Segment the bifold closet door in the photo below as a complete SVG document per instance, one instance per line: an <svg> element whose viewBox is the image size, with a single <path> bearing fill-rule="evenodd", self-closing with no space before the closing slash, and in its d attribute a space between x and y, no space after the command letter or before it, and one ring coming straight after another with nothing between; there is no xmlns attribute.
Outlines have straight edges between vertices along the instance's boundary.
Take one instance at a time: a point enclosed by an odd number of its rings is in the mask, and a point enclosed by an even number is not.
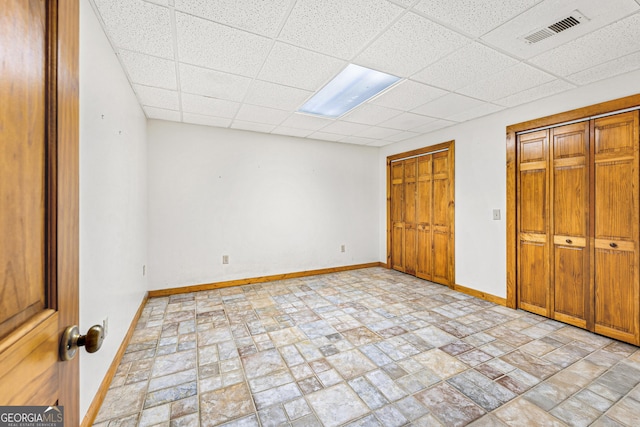
<svg viewBox="0 0 640 427"><path fill-rule="evenodd" d="M416 214L417 230L417 261L416 276L428 280L433 280L432 267L433 250L432 237L432 203L433 205L432 159L433 155L428 155L420 156L417 160L417 179L416 192L417 210Z"/></svg>
<svg viewBox="0 0 640 427"><path fill-rule="evenodd" d="M450 150L438 152L391 162L391 199L390 203L391 229L391 268L434 282L450 286L452 274L451 256L452 248L451 190L452 180L452 168L450 164Z"/></svg>
<svg viewBox="0 0 640 427"><path fill-rule="evenodd" d="M552 242L552 266L551 273L553 318L586 329L592 304L592 292L589 287L589 130L589 122L583 122L551 129L551 159L552 165L551 186L552 190L551 203L553 237Z"/></svg>
<svg viewBox="0 0 640 427"><path fill-rule="evenodd" d="M404 224L404 161L400 161L391 163L391 199L390 203L391 229L391 267L396 270L403 272L405 271L404 252L405 241Z"/></svg>
<svg viewBox="0 0 640 427"><path fill-rule="evenodd" d="M416 275L417 252L416 217L416 186L417 158L412 158L404 161L404 246L404 265L406 274Z"/></svg>
<svg viewBox="0 0 640 427"><path fill-rule="evenodd" d="M440 284L451 285L450 280L450 269L449 260L451 224L450 213L450 175L449 154L448 150L432 154L432 180L433 184L432 189L432 254L433 260L432 271L433 281Z"/></svg>
<svg viewBox="0 0 640 427"><path fill-rule="evenodd" d="M518 168L519 178L517 182L517 212L518 248L517 252L518 276L518 304L520 308L547 317L551 317L551 307L549 236L550 231L549 220L549 179L548 175L549 153L549 130L544 130L518 135Z"/></svg>
<svg viewBox="0 0 640 427"><path fill-rule="evenodd" d="M593 121L594 183L594 242L595 248L592 260L595 294L595 332L606 335L629 342L639 343L640 300L638 268L639 219L638 110L628 113L597 119Z"/></svg>

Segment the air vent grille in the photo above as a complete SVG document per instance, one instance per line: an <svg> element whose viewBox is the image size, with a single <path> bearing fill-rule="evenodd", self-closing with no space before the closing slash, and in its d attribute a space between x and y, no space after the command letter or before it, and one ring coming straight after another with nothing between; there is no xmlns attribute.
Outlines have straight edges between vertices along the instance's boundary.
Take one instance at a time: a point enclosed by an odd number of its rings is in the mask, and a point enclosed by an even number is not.
<svg viewBox="0 0 640 427"><path fill-rule="evenodd" d="M568 17L558 20L554 23L534 31L526 35L521 37L526 43L531 44L537 43L559 33L576 26L588 20L584 15L577 10L574 10Z"/></svg>
<svg viewBox="0 0 640 427"><path fill-rule="evenodd" d="M561 32L577 25L581 22L573 16L569 16L569 17L564 19L549 26L548 28L557 33Z"/></svg>

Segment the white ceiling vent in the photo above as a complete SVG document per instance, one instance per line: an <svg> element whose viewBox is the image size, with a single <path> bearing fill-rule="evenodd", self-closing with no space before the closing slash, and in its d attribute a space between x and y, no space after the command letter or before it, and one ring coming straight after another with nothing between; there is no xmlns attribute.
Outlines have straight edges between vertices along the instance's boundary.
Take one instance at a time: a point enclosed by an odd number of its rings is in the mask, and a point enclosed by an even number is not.
<svg viewBox="0 0 640 427"><path fill-rule="evenodd" d="M542 28L540 28L526 35L519 37L528 44L533 44L539 42L555 35L570 28L574 27L589 20L582 13L575 9L570 15Z"/></svg>

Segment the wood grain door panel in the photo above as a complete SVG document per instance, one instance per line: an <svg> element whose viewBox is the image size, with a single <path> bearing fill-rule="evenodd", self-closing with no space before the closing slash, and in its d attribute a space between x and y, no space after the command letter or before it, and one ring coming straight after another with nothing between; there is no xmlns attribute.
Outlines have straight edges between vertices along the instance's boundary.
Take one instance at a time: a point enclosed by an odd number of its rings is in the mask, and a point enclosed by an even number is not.
<svg viewBox="0 0 640 427"><path fill-rule="evenodd" d="M68 362L59 362L58 344L63 328L78 323L78 31L79 24L78 2L74 0L4 0L0 9L0 155L0 277L0 405L64 405L65 425L79 426L78 358Z"/></svg>
<svg viewBox="0 0 640 427"><path fill-rule="evenodd" d="M594 187L594 249L593 262L595 297L595 331L619 339L636 344L640 344L640 286L638 273L639 261L638 247L640 236L638 142L638 110L599 119L593 120L594 150L593 183Z"/></svg>
<svg viewBox="0 0 640 427"><path fill-rule="evenodd" d="M551 129L551 168L553 172L551 178L552 196L551 211L553 246L552 260L553 266L550 279L552 283L552 310L553 318L579 327L586 328L590 319L593 302L592 292L590 288L589 261L589 192L589 123L585 121Z"/></svg>

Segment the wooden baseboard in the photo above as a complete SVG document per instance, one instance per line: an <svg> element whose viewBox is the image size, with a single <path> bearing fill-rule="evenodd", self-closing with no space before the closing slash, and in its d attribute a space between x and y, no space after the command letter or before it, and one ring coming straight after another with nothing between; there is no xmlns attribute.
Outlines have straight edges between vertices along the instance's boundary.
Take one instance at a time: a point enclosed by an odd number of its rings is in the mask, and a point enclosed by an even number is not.
<svg viewBox="0 0 640 427"><path fill-rule="evenodd" d="M507 302L506 298L499 297L480 291L462 286L458 284L453 285L453 290L463 293L485 300L502 306L506 306Z"/></svg>
<svg viewBox="0 0 640 427"><path fill-rule="evenodd" d="M303 277L339 272L367 268L385 266L386 264L379 262L353 265L297 272L288 273L266 276L226 281L172 288L155 290L149 291L149 297L152 298L192 292L211 290L229 287L260 283Z"/></svg>
<svg viewBox="0 0 640 427"><path fill-rule="evenodd" d="M90 427L94 422L98 414L100 408L105 398L111 383L114 377L127 348L146 303L149 298L149 294L146 293L140 305L120 346L91 403L83 419L81 426L84 427Z"/></svg>

